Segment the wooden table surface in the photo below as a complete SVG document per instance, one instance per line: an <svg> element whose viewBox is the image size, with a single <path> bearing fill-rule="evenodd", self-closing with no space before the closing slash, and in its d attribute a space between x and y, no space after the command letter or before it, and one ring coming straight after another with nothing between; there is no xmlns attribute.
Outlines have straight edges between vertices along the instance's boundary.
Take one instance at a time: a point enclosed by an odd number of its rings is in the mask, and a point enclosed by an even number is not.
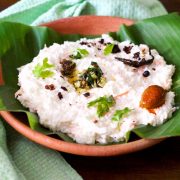
<svg viewBox="0 0 180 180"><path fill-rule="evenodd" d="M180 180L180 137L175 138L170 138L159 144L143 151L121 156L101 158L93 157L84 157L72 155L62 153L65 158L77 171L85 180ZM175 11L180 12L180 0L160 0L165 6L169 12ZM17 0L0 0L0 10L4 9L11 4Z"/></svg>

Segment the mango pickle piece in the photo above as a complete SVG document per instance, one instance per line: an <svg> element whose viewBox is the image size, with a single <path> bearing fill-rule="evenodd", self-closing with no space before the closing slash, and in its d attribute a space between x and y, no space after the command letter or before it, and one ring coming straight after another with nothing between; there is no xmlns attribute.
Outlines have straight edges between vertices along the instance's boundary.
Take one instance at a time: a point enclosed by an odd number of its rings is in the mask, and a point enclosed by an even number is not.
<svg viewBox="0 0 180 180"><path fill-rule="evenodd" d="M141 97L140 106L142 108L150 109L154 109L159 107L163 105L165 102L166 90L161 87L161 86L156 85L152 85L148 87L144 90L144 91Z"/></svg>

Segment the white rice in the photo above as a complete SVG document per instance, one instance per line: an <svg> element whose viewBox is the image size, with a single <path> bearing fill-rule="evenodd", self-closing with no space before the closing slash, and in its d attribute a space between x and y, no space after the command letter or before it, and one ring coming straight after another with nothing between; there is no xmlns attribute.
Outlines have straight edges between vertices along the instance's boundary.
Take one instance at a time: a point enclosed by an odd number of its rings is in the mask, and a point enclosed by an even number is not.
<svg viewBox="0 0 180 180"><path fill-rule="evenodd" d="M172 84L172 76L175 70L174 65L167 65L162 56L160 56L156 50L150 50L151 54L154 56L154 60L152 64L143 66L136 68L127 65L115 59L115 57L119 57L127 59L133 59L134 53L139 52L141 57L148 59L150 55L149 53L149 47L146 45L135 45L127 41L119 43L115 41L107 35L101 35L105 42L117 43L121 49L120 53L105 55L103 53L105 46L99 43L100 38L92 39L93 40L82 39L76 42L66 42L61 45L54 43L51 47L46 47L39 52L38 56L34 58L32 62L19 68L19 83L20 89L16 94L18 94L17 98L24 106L29 108L31 112L36 112L40 119L40 123L44 126L49 128L54 131L60 131L66 133L78 143L92 144L98 142L103 144L106 143L122 141L125 139L126 133L139 125L146 125L150 124L154 126L164 123L166 119L171 117L174 110L174 93L170 90L166 95L165 104L155 110L156 115L151 113L145 109L139 107L139 103L143 92L149 85L158 85L169 91ZM60 70L61 68L60 60L65 59L74 52L78 48L86 49L89 53L88 57L78 60L74 60L77 70L80 71L86 70L90 65L92 61L97 62L107 80L106 85L102 88L93 88L89 90L90 96L86 97L81 93L76 92L74 86L68 82L66 77L62 79ZM103 96L116 96L125 92L129 92L128 93L116 99L116 103L105 116L99 118L96 113L96 107L87 108L87 104L91 101ZM48 57L48 62L55 65L53 72L55 73L53 77L44 79L35 77L32 72L37 63L42 64L44 58ZM133 109L122 121L120 129L117 122L111 119L116 110L125 108L126 107ZM132 45L133 47L129 55L123 51L123 47ZM83 41L96 43L96 46L79 45ZM53 84L55 86L54 90L45 89L45 85ZM142 75L145 70L150 71L150 76L146 77ZM60 101L58 94L60 91L63 97ZM68 91L61 90L61 86L66 87ZM97 50L98 46L101 50Z"/></svg>

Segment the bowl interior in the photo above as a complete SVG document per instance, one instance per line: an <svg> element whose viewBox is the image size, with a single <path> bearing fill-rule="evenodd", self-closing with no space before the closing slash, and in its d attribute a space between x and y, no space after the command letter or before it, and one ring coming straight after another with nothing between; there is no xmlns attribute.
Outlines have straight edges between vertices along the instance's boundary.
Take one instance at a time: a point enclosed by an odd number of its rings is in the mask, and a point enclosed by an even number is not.
<svg viewBox="0 0 180 180"><path fill-rule="evenodd" d="M30 129L28 125L24 123L18 118L17 118L8 112L2 111L0 113L7 123L8 123L21 134L33 141L49 148L60 151L78 155L91 156L110 156L130 153L133 152L144 149L151 146L157 144L164 139L155 139L157 140L149 139L142 139L127 143L123 144L109 145L105 146L87 145L78 144L74 143L66 142L62 140L47 136L34 130ZM72 34L93 35L99 35L104 33L113 32L118 30L121 24L131 25L134 21L117 17L99 16L78 16L80 17L75 17L62 19L41 25L46 26L51 28L58 32L65 34ZM2 85L2 76L0 76L0 82Z"/></svg>

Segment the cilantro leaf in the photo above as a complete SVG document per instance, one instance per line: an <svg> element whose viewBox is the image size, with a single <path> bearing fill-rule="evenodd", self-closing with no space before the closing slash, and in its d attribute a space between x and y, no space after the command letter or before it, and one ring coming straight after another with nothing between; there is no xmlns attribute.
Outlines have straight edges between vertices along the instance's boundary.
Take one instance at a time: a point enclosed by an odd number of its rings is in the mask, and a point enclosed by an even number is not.
<svg viewBox="0 0 180 180"><path fill-rule="evenodd" d="M104 51L104 55L108 55L108 54L112 53L112 52L114 45L115 44L109 44L105 47Z"/></svg>
<svg viewBox="0 0 180 180"><path fill-rule="evenodd" d="M83 59L81 58L85 57L89 55L89 52L85 49L83 49L77 48L77 51L73 54L69 56L73 59Z"/></svg>
<svg viewBox="0 0 180 180"><path fill-rule="evenodd" d="M54 68L54 65L53 64L49 64L48 62L48 58L44 58L43 63L41 66L40 63L37 64L33 70L33 75L34 73L35 77L40 78L40 77L44 79L48 77L52 77L54 74L54 72L49 70L50 68Z"/></svg>
<svg viewBox="0 0 180 180"><path fill-rule="evenodd" d="M89 53L86 49L82 49L78 48L77 50L81 55L85 56L89 55Z"/></svg>
<svg viewBox="0 0 180 180"><path fill-rule="evenodd" d="M112 95L110 96L107 97L107 96L100 97L95 100L88 103L88 107L90 107L95 106L97 109L97 113L98 117L101 117L105 115L110 109L110 106L111 108L114 104L115 106L115 101Z"/></svg>
<svg viewBox="0 0 180 180"><path fill-rule="evenodd" d="M55 73L49 70L44 70L46 71L42 71L40 75L40 77L42 77L44 79L50 77L52 77L54 74Z"/></svg>
<svg viewBox="0 0 180 180"><path fill-rule="evenodd" d="M123 108L125 109L120 110L116 110L112 118L113 121L118 121L123 120L121 119L128 115L131 111L131 109L127 107Z"/></svg>
<svg viewBox="0 0 180 180"><path fill-rule="evenodd" d="M81 59L82 58L82 54L81 56L80 52L76 51L78 52L76 52L69 56L70 58L75 59Z"/></svg>

